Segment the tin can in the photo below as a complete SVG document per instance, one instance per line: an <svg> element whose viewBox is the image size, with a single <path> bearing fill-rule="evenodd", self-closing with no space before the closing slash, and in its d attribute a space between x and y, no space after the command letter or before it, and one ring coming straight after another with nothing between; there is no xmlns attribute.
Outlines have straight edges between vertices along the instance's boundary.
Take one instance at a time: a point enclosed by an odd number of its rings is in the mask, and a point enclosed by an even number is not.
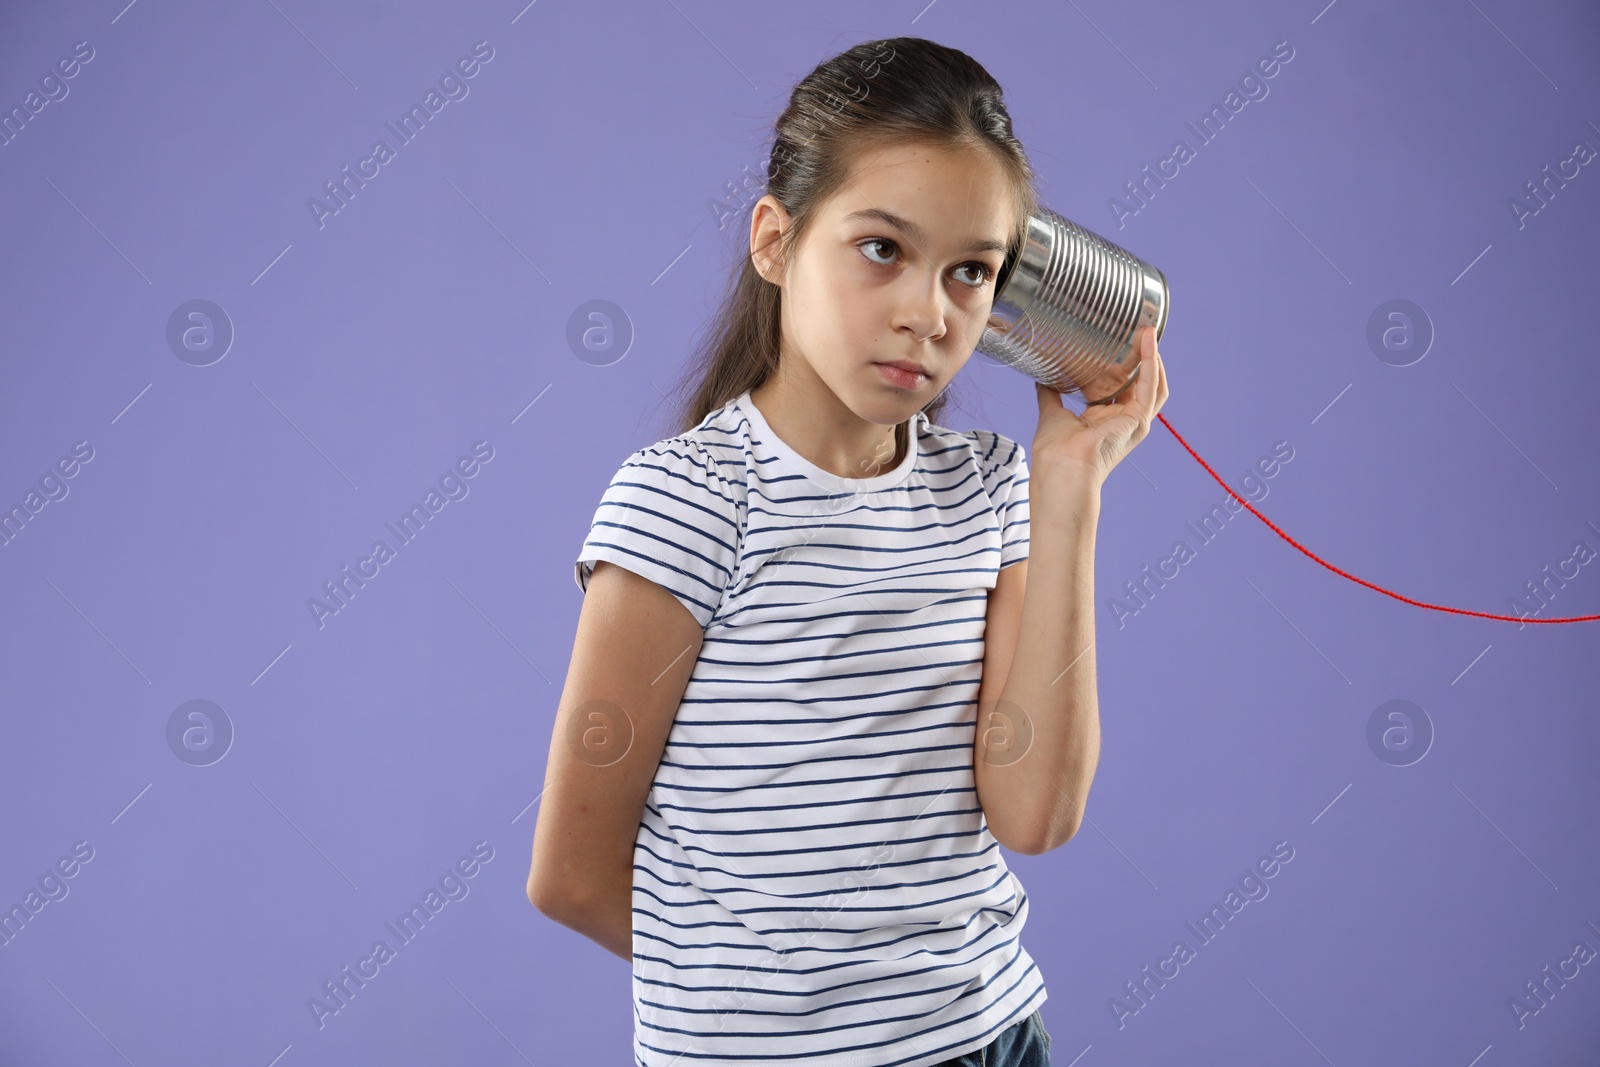
<svg viewBox="0 0 1600 1067"><path fill-rule="evenodd" d="M976 349L1060 392L1078 392L1089 405L1111 402L1138 377L1138 359L1134 349L1135 330L1144 325L1154 325L1158 341L1167 322L1169 303L1168 284L1162 271L1116 244L1042 206L1030 217L1025 237L1001 271L989 320Z"/></svg>

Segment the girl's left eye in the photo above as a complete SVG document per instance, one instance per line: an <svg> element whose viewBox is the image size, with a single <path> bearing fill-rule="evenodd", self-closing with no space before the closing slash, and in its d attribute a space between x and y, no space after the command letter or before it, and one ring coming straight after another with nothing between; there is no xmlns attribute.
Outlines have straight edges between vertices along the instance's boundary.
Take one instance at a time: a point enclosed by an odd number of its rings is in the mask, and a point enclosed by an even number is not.
<svg viewBox="0 0 1600 1067"><path fill-rule="evenodd" d="M955 270L976 270L979 274L978 280L965 282L970 288L978 288L994 277L995 271L982 261L970 261L959 266ZM890 261L879 260L866 250L875 246L886 246L897 253L898 249L893 241L880 238L873 238L858 243L857 247L868 261L878 265L888 265Z"/></svg>
<svg viewBox="0 0 1600 1067"><path fill-rule="evenodd" d="M976 282L970 283L974 289L987 283L994 276L995 271L985 263L974 261L962 265L958 269L977 268L980 276Z"/></svg>

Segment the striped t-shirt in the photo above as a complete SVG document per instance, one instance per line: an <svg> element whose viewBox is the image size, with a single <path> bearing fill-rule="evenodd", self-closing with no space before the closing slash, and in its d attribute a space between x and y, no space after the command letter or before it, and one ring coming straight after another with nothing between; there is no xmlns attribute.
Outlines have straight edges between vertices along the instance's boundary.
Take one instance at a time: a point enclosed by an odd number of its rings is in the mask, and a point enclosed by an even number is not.
<svg viewBox="0 0 1600 1067"><path fill-rule="evenodd" d="M1021 942L1029 898L992 837L976 794L973 755L987 598L1001 567L1028 558L1029 472L1021 445L989 430L953 431L914 416L906 457L892 470L866 478L843 479L809 462L774 434L746 391L685 432L628 456L603 495L575 569L581 590L601 558L635 572L673 592L704 628L703 645L667 738L634 845L632 903L634 1054L638 1067L925 1067L977 1050L1046 1000L1043 977Z"/></svg>

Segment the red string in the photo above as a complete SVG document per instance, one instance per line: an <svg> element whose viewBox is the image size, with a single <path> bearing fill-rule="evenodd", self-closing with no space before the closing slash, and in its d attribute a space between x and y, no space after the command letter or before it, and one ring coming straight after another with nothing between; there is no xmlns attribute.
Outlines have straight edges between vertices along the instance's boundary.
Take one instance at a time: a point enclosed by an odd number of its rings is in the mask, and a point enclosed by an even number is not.
<svg viewBox="0 0 1600 1067"><path fill-rule="evenodd" d="M1183 446L1229 494L1289 543L1316 562L1340 575L1366 587L1409 604L1423 608L1495 620L1547 624L1583 622L1600 620L1600 614L1553 618L1542 618L1492 614L1426 603L1409 598L1366 581L1341 569L1322 559L1299 543L1258 511L1248 502L1239 497L1171 425L1163 414L1157 413L1157 417Z"/></svg>

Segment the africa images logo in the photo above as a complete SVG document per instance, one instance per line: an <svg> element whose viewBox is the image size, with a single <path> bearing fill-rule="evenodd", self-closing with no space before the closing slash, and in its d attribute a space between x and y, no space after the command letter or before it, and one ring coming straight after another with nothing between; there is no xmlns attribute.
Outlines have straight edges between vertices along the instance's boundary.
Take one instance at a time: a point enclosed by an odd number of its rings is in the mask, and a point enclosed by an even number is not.
<svg viewBox="0 0 1600 1067"><path fill-rule="evenodd" d="M461 857L440 876L435 887L428 887L420 902L415 902L395 920L385 921L384 929L396 942L392 947L386 937L375 940L369 955L357 959L353 969L349 964L342 965L335 977L323 981L323 995L310 996L306 1003L318 1030L324 1029L328 1019L342 1012L361 991L398 957L399 950L414 941L449 904L465 900L471 891L470 883L495 856L495 849L486 839L474 843L470 853Z"/></svg>
<svg viewBox="0 0 1600 1067"><path fill-rule="evenodd" d="M1198 157L1198 149L1214 142L1226 127L1251 103L1265 100L1270 92L1268 81L1278 75L1283 67L1295 58L1295 49L1286 39L1274 43L1271 54L1262 56L1238 79L1237 90L1230 88L1220 104L1215 104L1195 122L1186 120L1185 125L1194 136L1197 145L1191 148L1185 136L1175 140L1168 155L1158 160L1153 169L1148 163L1141 170L1141 176L1125 182L1123 189L1124 200L1114 196L1107 199L1108 209L1119 230L1125 227L1127 219L1140 213L1168 183L1179 176L1182 168Z"/></svg>
<svg viewBox="0 0 1600 1067"><path fill-rule="evenodd" d="M480 440L473 445L471 455L462 455L437 481L437 489L429 487L420 503L415 503L396 520L383 523L397 543L392 547L383 539L375 540L368 555L358 559L353 572L349 564L342 565L339 576L322 583L326 599L313 596L307 599L307 608L319 631L325 627L327 618L340 614L369 582L383 572L382 568L397 558L398 548L411 544L449 503L464 500L470 492L470 483L495 456L495 450L487 440Z"/></svg>
<svg viewBox="0 0 1600 1067"><path fill-rule="evenodd" d="M395 122L384 123L397 139L394 148L383 138L374 142L368 156L358 159L354 173L347 162L341 169L341 177L324 183L326 198L308 197L307 205L319 231L325 227L326 218L337 214L354 199L358 190L365 188L366 181L377 177L382 168L396 158L398 147L408 144L419 135L429 122L451 102L463 101L471 91L467 81L477 75L495 56L495 52L485 39L474 44L471 56L463 56L438 79L438 89L429 87L421 103L415 103Z"/></svg>

